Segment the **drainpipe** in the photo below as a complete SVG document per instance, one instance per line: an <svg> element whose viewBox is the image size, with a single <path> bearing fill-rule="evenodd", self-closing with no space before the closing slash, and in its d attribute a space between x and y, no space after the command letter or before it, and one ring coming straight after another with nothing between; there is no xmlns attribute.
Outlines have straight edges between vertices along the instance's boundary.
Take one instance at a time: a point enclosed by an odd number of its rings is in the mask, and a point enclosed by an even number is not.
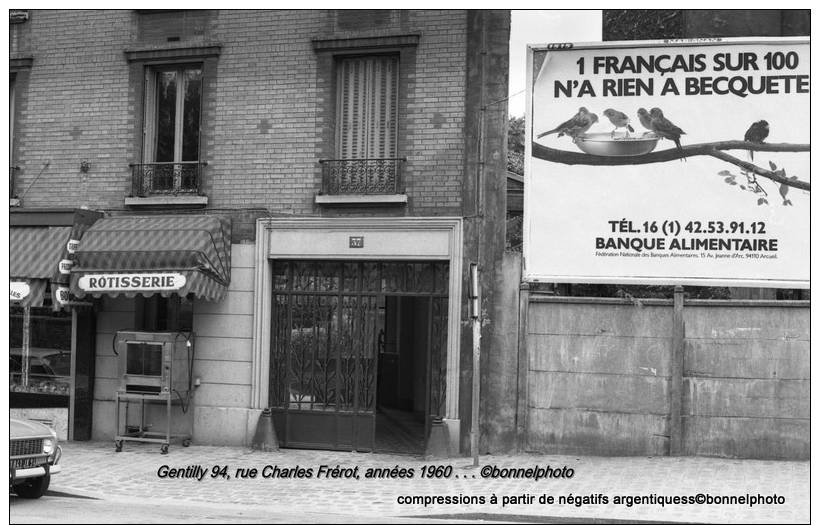
<svg viewBox="0 0 820 525"><path fill-rule="evenodd" d="M484 174L485 128L486 100L487 34L486 22L483 13L477 12L481 25L480 75L479 79L480 95L480 108L478 126L478 161L476 179L476 192L475 213L477 241L475 262L470 265L470 288L473 350L472 398L471 409L470 445L474 468L479 465L480 413L481 349L480 345L481 333L481 321L480 317L481 305L479 275L479 266L482 262L482 230L481 223L484 216L484 195L483 186Z"/></svg>
<svg viewBox="0 0 820 525"><path fill-rule="evenodd" d="M470 290L473 344L473 372L470 440L471 444L471 451L473 458L473 466L478 468L479 462L478 456L479 446L480 372L480 356L481 352L480 343L481 334L480 311L480 288L478 280L478 265L474 263L470 265Z"/></svg>
<svg viewBox="0 0 820 525"><path fill-rule="evenodd" d="M25 305L23 313L23 322L22 345L21 358L22 362L21 373L22 385L26 391L29 385L30 363L30 307Z"/></svg>

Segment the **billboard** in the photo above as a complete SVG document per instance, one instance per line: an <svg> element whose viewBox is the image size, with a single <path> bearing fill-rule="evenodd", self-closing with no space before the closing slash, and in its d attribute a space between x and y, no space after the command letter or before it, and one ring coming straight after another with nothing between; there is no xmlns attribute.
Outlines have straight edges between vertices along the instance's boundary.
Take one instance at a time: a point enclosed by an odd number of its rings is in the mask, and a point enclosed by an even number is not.
<svg viewBox="0 0 820 525"><path fill-rule="evenodd" d="M750 39L709 39L530 46L528 52L527 148L525 166L524 277L529 281L808 288L810 260L810 68L808 38Z"/></svg>

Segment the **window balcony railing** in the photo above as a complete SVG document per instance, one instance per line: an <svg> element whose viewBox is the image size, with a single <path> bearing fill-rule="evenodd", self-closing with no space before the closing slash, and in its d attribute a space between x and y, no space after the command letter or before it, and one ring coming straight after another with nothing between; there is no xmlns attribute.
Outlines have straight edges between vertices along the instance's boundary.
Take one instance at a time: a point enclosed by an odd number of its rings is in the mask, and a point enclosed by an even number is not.
<svg viewBox="0 0 820 525"><path fill-rule="evenodd" d="M319 161L322 167L322 193L326 195L384 195L404 193L403 168L407 158L371 158L369 159L328 159Z"/></svg>
<svg viewBox="0 0 820 525"><path fill-rule="evenodd" d="M192 161L184 162L158 162L152 163L130 164L132 171L132 197L145 197L161 195L169 196L180 195L200 195L203 168L208 162Z"/></svg>

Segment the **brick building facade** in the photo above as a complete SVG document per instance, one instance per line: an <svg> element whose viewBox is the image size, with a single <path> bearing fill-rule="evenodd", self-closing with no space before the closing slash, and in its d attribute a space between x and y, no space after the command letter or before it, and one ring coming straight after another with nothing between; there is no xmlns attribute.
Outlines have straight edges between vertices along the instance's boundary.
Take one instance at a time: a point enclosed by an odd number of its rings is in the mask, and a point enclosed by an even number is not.
<svg viewBox="0 0 820 525"><path fill-rule="evenodd" d="M127 382L117 344L150 345L122 335L137 332L194 332L189 392L173 405L170 426L204 444L249 444L262 408L272 407L280 441L290 446L372 450L403 440L422 448L433 426L444 420L452 453L467 451L470 415L472 351L466 283L471 262L480 265L484 310L492 313L494 272L504 248L506 115L509 15L507 11L355 10L275 11L19 10L10 12L10 150L12 263L21 243L43 243L46 231L80 243L51 262L54 275L28 275L22 258L12 279L30 296L12 301L12 345L19 344L21 357L12 408L63 422L69 439L109 439L133 432L136 397L121 399L133 412L122 414L115 401ZM87 288L101 276L155 275L172 270L188 283L175 291L148 288L132 290ZM56 402L40 403L36 386L49 387L56 379L34 377L31 358L50 349L72 355L69 369L48 372L68 385ZM69 341L36 341L38 327L52 316L71 327ZM327 280L339 295L328 304L318 289L296 290L296 275L313 272L311 283ZM230 263L212 269L196 257L210 250ZM378 289L362 289L371 269L378 268ZM210 232L208 248L196 248L193 232ZM318 368L335 365L335 377L320 384ZM145 412L162 428L164 405ZM298 354L309 339L311 366L293 364L309 354ZM32 292L41 281L46 289L38 301ZM316 436L336 428L333 440ZM199 263L188 268L183 251ZM127 249L144 255L116 256ZM72 269L56 270L61 259Z"/></svg>
<svg viewBox="0 0 820 525"><path fill-rule="evenodd" d="M378 51L382 47L401 54L398 156L407 156L406 189L409 203L400 215L458 215L461 211L465 142L467 15L462 12L390 11L368 18L356 11L327 12L233 11L158 14L133 11L35 11L28 22L11 26L14 33L29 31L11 58L32 58L33 64L21 81L16 103L19 110L15 136L18 187L27 189L25 207L53 206L55 197L68 203L112 210L122 209L131 184L130 164L139 161L142 144L143 69L146 63L189 60L204 62L200 160L206 161L202 191L208 198L208 208L260 208L287 215L322 215L313 198L322 186L319 159L334 158L334 60L352 46ZM84 159L92 165L86 174L77 168ZM401 42L390 33L401 35L409 42Z"/></svg>

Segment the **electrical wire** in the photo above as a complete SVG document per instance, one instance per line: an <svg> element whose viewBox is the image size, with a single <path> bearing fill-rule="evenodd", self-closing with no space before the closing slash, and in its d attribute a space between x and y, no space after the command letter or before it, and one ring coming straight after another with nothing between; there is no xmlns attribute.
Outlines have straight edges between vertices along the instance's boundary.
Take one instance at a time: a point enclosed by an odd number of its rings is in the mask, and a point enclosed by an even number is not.
<svg viewBox="0 0 820 525"><path fill-rule="evenodd" d="M191 339L191 332L177 332L174 338L175 346L179 336L184 336L186 340L186 347L188 371L188 390L187 388L185 399L183 400L181 393L175 389L173 391L179 399L181 407L183 413L187 413L190 403L191 393L193 385L192 381L193 375L194 348Z"/></svg>
<svg viewBox="0 0 820 525"><path fill-rule="evenodd" d="M187 413L190 403L190 393L186 393L184 401L181 394L178 390L173 390L179 399L181 408L183 413Z"/></svg>
<svg viewBox="0 0 820 525"><path fill-rule="evenodd" d="M116 349L116 342L119 336L119 333L123 331L130 330L127 328L125 329L120 329L116 330L112 339L112 350L114 354L114 355L119 357L119 353Z"/></svg>

